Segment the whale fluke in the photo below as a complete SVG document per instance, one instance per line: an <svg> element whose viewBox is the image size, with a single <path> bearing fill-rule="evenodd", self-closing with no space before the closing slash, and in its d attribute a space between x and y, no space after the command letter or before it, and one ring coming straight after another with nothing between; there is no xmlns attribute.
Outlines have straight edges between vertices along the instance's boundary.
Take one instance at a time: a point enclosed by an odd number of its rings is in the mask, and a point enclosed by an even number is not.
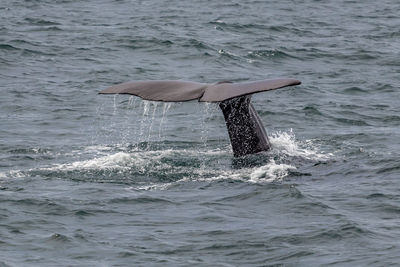
<svg viewBox="0 0 400 267"><path fill-rule="evenodd" d="M101 94L129 94L141 97L146 100L154 101L175 102L189 101L197 99L201 102L219 102L237 97L260 92L277 89L283 87L297 85L301 83L300 81L293 79L271 79L252 82L235 83L227 82L223 82L212 84L173 80L161 80L143 81L129 82L115 85L99 92Z"/></svg>
<svg viewBox="0 0 400 267"><path fill-rule="evenodd" d="M99 92L99 94L128 94L137 96L150 101L178 102L194 100L201 102L219 102L219 106L223 112L235 158L246 155L269 150L271 146L264 127L256 111L250 102L252 94L301 84L300 80L290 79L271 79L251 82L235 83L227 81L211 84L185 81L169 80L140 81L117 84Z"/></svg>

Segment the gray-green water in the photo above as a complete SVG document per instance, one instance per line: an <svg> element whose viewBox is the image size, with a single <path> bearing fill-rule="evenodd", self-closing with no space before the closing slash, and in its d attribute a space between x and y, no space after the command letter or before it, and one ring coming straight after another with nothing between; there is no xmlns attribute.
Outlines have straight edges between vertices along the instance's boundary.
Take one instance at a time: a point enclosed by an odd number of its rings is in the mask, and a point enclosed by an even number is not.
<svg viewBox="0 0 400 267"><path fill-rule="evenodd" d="M341 266L396 266L400 260L400 130L400 63L399 5L397 1L311 1L134 1L2 0L0 9L0 266L260 266L273 265L296 266L334 265ZM97 95L98 91L118 82L151 79L179 79L203 82L258 80L278 77L298 78L303 85L255 95L253 101L267 129L274 147L270 152L252 156L241 163L233 159L222 115L217 106L194 102L170 104L146 102L134 97Z"/></svg>

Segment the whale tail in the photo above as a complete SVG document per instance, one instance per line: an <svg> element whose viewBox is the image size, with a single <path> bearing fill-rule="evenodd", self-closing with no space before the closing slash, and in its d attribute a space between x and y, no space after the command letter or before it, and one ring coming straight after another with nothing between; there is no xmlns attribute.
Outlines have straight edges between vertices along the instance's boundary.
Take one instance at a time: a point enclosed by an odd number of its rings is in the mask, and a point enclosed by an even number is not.
<svg viewBox="0 0 400 267"><path fill-rule="evenodd" d="M236 83L232 83L227 81L211 84L183 81L162 80L129 82L115 85L99 92L99 94L128 94L137 96L143 99L152 101L177 102L196 100L200 102L217 102L223 113L228 131L233 151L235 157L239 157L260 152L269 150L271 146L264 127L256 111L250 101L252 94L301 84L300 81L293 79L272 79L252 82Z"/></svg>
<svg viewBox="0 0 400 267"><path fill-rule="evenodd" d="M231 143L234 156L238 157L263 151L269 150L271 146L264 127L262 124L260 119L252 104L250 103L251 95L244 96L238 97L231 99L222 101L219 105L223 113Z"/></svg>

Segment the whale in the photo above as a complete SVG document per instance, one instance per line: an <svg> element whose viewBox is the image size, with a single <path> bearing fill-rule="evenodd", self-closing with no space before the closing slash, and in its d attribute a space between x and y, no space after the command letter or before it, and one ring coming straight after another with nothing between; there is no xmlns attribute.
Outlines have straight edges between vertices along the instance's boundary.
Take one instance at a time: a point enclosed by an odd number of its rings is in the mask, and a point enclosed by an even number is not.
<svg viewBox="0 0 400 267"><path fill-rule="evenodd" d="M271 146L267 133L258 114L251 102L251 98L253 94L301 84L300 80L292 79L268 79L248 82L234 83L230 81L223 81L211 84L187 81L173 80L147 80L128 82L114 85L99 92L99 94L123 94L134 95L145 100L167 102L176 102L193 101L218 103L224 117L234 157L242 157L248 155L270 150Z"/></svg>

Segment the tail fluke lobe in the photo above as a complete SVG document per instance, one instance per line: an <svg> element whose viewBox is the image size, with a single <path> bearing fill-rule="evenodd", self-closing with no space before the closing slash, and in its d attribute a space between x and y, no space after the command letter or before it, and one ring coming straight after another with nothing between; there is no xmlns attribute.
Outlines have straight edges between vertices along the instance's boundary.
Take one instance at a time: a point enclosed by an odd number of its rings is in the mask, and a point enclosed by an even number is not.
<svg viewBox="0 0 400 267"><path fill-rule="evenodd" d="M220 83L208 85L203 95L199 101L204 102L218 102L237 97L256 93L266 91L282 88L284 87L298 85L302 83L298 80L292 79L272 79L270 80L264 80L251 82L237 83Z"/></svg>
<svg viewBox="0 0 400 267"><path fill-rule="evenodd" d="M137 96L147 100L153 101L176 102L188 101L198 99L203 95L207 84L201 83L183 81L163 80L155 80L153 81L143 81L129 82L115 85L108 88L99 92L101 94L128 94Z"/></svg>

